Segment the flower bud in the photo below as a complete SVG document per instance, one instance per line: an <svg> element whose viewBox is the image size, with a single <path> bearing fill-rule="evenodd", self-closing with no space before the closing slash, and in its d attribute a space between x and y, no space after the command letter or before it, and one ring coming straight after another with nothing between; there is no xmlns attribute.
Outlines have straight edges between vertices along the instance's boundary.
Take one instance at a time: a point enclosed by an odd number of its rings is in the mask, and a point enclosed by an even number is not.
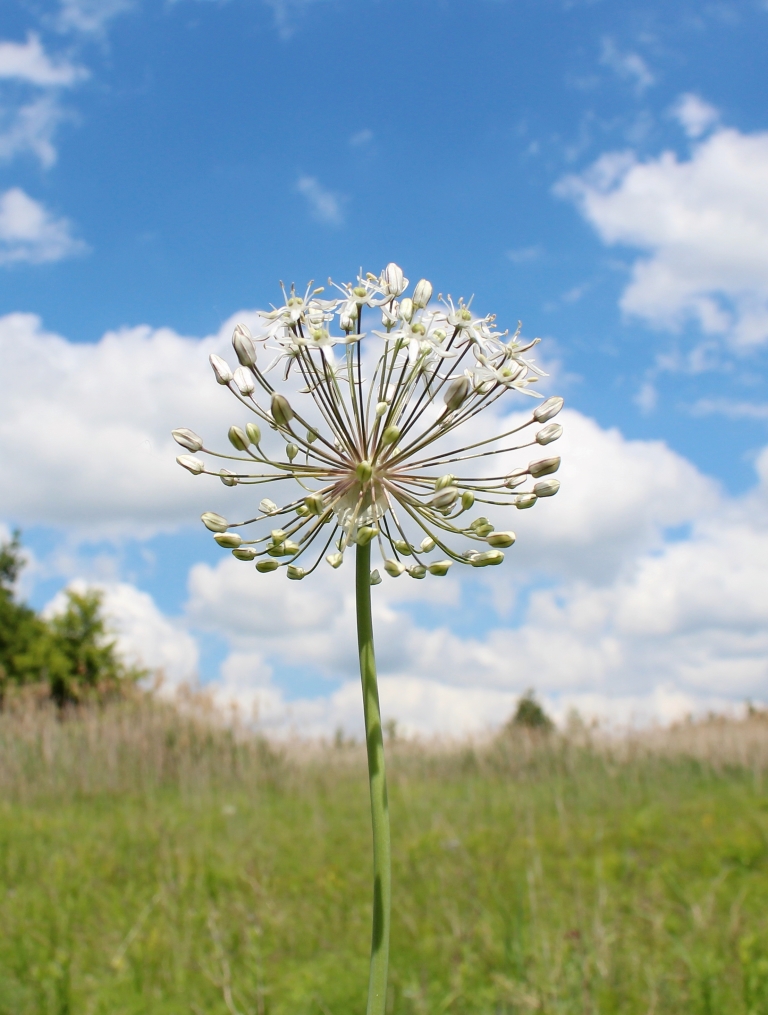
<svg viewBox="0 0 768 1015"><path fill-rule="evenodd" d="M267 573L276 570L279 566L278 562L274 560L260 560L256 565L256 570L262 573Z"/></svg>
<svg viewBox="0 0 768 1015"><path fill-rule="evenodd" d="M301 504L296 507L295 512L297 516L302 517L308 517L311 513L308 507L304 504Z"/></svg>
<svg viewBox="0 0 768 1015"><path fill-rule="evenodd" d="M206 528L213 532L224 533L228 528L228 521L222 516L213 512L206 512L201 515L201 519Z"/></svg>
<svg viewBox="0 0 768 1015"><path fill-rule="evenodd" d="M455 379L448 385L444 397L445 405L449 411L454 411L462 405L468 396L470 391L470 378L465 375Z"/></svg>
<svg viewBox="0 0 768 1015"><path fill-rule="evenodd" d="M435 541L431 536L427 536L421 541L420 548L423 553L428 553L432 551L436 545Z"/></svg>
<svg viewBox="0 0 768 1015"><path fill-rule="evenodd" d="M281 529L274 529L270 533L273 544L277 545L282 543L286 540L287 536L286 532Z"/></svg>
<svg viewBox="0 0 768 1015"><path fill-rule="evenodd" d="M326 560L332 568L336 569L342 564L343 560L343 553L335 553L327 556Z"/></svg>
<svg viewBox="0 0 768 1015"><path fill-rule="evenodd" d="M402 270L397 264L390 262L384 270L380 279L380 284L385 295L392 296L398 296L404 291L408 284L408 280L404 278Z"/></svg>
<svg viewBox="0 0 768 1015"><path fill-rule="evenodd" d="M237 324L232 337L232 343L239 362L244 367L250 367L255 365L256 361L256 352L254 343L248 328L242 324Z"/></svg>
<svg viewBox="0 0 768 1015"><path fill-rule="evenodd" d="M452 474L445 474L435 480L435 491L440 490L453 484L456 477Z"/></svg>
<svg viewBox="0 0 768 1015"><path fill-rule="evenodd" d="M215 354L210 354L209 360L215 375L217 382L222 385L228 385L233 378L233 375L228 365L222 358Z"/></svg>
<svg viewBox="0 0 768 1015"><path fill-rule="evenodd" d="M424 565L414 564L406 569L409 575L413 578L418 579L423 579L426 575L427 569Z"/></svg>
<svg viewBox="0 0 768 1015"><path fill-rule="evenodd" d="M368 482L372 475L372 468L371 463L367 460L363 460L357 464L355 471L357 479L363 484Z"/></svg>
<svg viewBox="0 0 768 1015"><path fill-rule="evenodd" d="M492 525L486 517L482 517L477 519L470 525L470 529L481 538L487 537L494 529L493 523Z"/></svg>
<svg viewBox="0 0 768 1015"><path fill-rule="evenodd" d="M399 439L401 432L400 428L395 425L390 425L383 432L381 440L381 445L386 446L394 443Z"/></svg>
<svg viewBox="0 0 768 1015"><path fill-rule="evenodd" d="M179 428L172 431L172 436L179 445L192 452L198 452L203 446L203 439L198 435L189 429L185 428Z"/></svg>
<svg viewBox="0 0 768 1015"><path fill-rule="evenodd" d="M241 547L239 548L234 548L232 551L233 556L240 560L249 561L253 559L257 556L257 552L255 548L251 547Z"/></svg>
<svg viewBox="0 0 768 1015"><path fill-rule="evenodd" d="M275 513L279 510L277 505L272 500L265 498L260 502L259 507L260 512L265 515L270 515Z"/></svg>
<svg viewBox="0 0 768 1015"><path fill-rule="evenodd" d="M252 374L245 367L239 366L234 373L233 378L240 392L244 396L251 395L255 389L255 383Z"/></svg>
<svg viewBox="0 0 768 1015"><path fill-rule="evenodd" d="M286 444L286 454L289 460L289 461L293 461L299 453L299 449L297 445L293 443Z"/></svg>
<svg viewBox="0 0 768 1015"><path fill-rule="evenodd" d="M503 552L499 549L495 549L475 554L471 559L470 564L474 567L482 567L492 565L497 565L503 562L504 558Z"/></svg>
<svg viewBox="0 0 768 1015"><path fill-rule="evenodd" d="M518 509L526 509L531 507L537 502L537 496L533 493L524 493L517 496L514 501L515 505Z"/></svg>
<svg viewBox="0 0 768 1015"><path fill-rule="evenodd" d="M393 544L397 551L405 556L411 555L412 549L409 543L404 540L395 540Z"/></svg>
<svg viewBox="0 0 768 1015"><path fill-rule="evenodd" d="M528 471L532 477L537 478L551 474L557 471L561 463L561 457L554 457L529 463Z"/></svg>
<svg viewBox="0 0 768 1015"><path fill-rule="evenodd" d="M461 498L462 509L466 511L470 509L473 505L475 500L475 496L474 492L470 491L463 491Z"/></svg>
<svg viewBox="0 0 768 1015"><path fill-rule="evenodd" d="M261 440L261 432L259 427L256 423L249 422L246 426L246 433L250 442L257 446L258 446Z"/></svg>
<svg viewBox="0 0 768 1015"><path fill-rule="evenodd" d="M430 574L437 576L445 576L452 564L452 560L442 560L430 564L427 569Z"/></svg>
<svg viewBox="0 0 768 1015"><path fill-rule="evenodd" d="M439 510L452 507L459 495L459 491L457 487L453 486L449 486L438 491L428 504Z"/></svg>
<svg viewBox="0 0 768 1015"><path fill-rule="evenodd" d="M380 418L386 414L388 410L389 406L386 401L381 401L376 404L375 414L377 418Z"/></svg>
<svg viewBox="0 0 768 1015"><path fill-rule="evenodd" d="M560 482L555 479L547 479L536 483L533 488L533 493L538 497L550 497L555 495L558 491L560 487Z"/></svg>
<svg viewBox="0 0 768 1015"><path fill-rule="evenodd" d="M509 489L514 489L523 484L527 481L527 473L523 470L517 470L508 476L505 482L505 486Z"/></svg>
<svg viewBox="0 0 768 1015"><path fill-rule="evenodd" d="M405 566L400 562L392 559L384 560L384 567L386 572L392 577L399 577L405 570Z"/></svg>
<svg viewBox="0 0 768 1015"><path fill-rule="evenodd" d="M370 574L370 585L373 586L380 584L382 582L382 578L378 569L373 569Z"/></svg>
<svg viewBox="0 0 768 1015"><path fill-rule="evenodd" d="M219 472L219 478L224 485L230 487L237 486L238 480L235 474L226 469L221 469Z"/></svg>
<svg viewBox="0 0 768 1015"><path fill-rule="evenodd" d="M282 545L283 549L285 555L292 555L297 554L300 548L300 545L294 541L290 540L286 540Z"/></svg>
<svg viewBox="0 0 768 1015"><path fill-rule="evenodd" d="M228 433L228 439L234 448L241 451L246 451L250 443L249 438L243 430L236 426L230 426Z"/></svg>
<svg viewBox="0 0 768 1015"><path fill-rule="evenodd" d="M227 548L236 548L240 546L242 542L242 537L236 533L226 532L221 533L215 533L214 536L215 541L221 546Z"/></svg>
<svg viewBox="0 0 768 1015"><path fill-rule="evenodd" d="M281 557L285 555L284 547L282 543L278 544L272 544L267 546L266 550L267 554L271 557Z"/></svg>
<svg viewBox="0 0 768 1015"><path fill-rule="evenodd" d="M277 425L285 428L294 416L293 411L288 401L284 396L274 392L271 399L271 414Z"/></svg>
<svg viewBox="0 0 768 1015"><path fill-rule="evenodd" d="M405 298L400 302L399 311L399 315L400 319L405 321L410 322L413 316L414 308L412 300L409 298Z"/></svg>
<svg viewBox="0 0 768 1015"><path fill-rule="evenodd" d="M318 431L312 429L308 429L306 438L308 443L312 444L318 439L319 435Z"/></svg>
<svg viewBox="0 0 768 1015"><path fill-rule="evenodd" d="M561 436L563 429L561 425L557 424L549 424L537 433L535 438L537 443L544 445L548 444L556 440Z"/></svg>
<svg viewBox="0 0 768 1015"><path fill-rule="evenodd" d="M195 475L197 475L203 472L205 467L203 462L190 455L183 455L176 458L177 463Z"/></svg>
<svg viewBox="0 0 768 1015"><path fill-rule="evenodd" d="M341 330L347 333L351 332L354 328L357 317L357 310L356 306L351 306L345 312L340 315L339 322Z"/></svg>
<svg viewBox="0 0 768 1015"><path fill-rule="evenodd" d="M315 493L305 498L304 503L311 514L320 515L324 508L324 501L322 493Z"/></svg>
<svg viewBox="0 0 768 1015"><path fill-rule="evenodd" d="M517 535L514 532L509 531L505 532L494 532L487 536L486 540L491 547L498 548L506 548L514 544Z"/></svg>
<svg viewBox="0 0 768 1015"><path fill-rule="evenodd" d="M287 570L287 577L292 580L300 580L304 578L306 574L305 569L299 566L288 565Z"/></svg>
<svg viewBox="0 0 768 1015"><path fill-rule="evenodd" d="M427 279L421 279L415 287L412 300L414 308L419 309L425 308L431 299L433 292L432 284Z"/></svg>
<svg viewBox="0 0 768 1015"><path fill-rule="evenodd" d="M378 527L372 526L363 526L358 529L356 536L356 542L358 546L365 546L369 544L373 538L377 535L379 531Z"/></svg>
<svg viewBox="0 0 768 1015"><path fill-rule="evenodd" d="M536 408L533 413L533 418L538 422L545 422L552 418L559 413L563 406L564 402L563 398L558 396L554 396L547 399Z"/></svg>

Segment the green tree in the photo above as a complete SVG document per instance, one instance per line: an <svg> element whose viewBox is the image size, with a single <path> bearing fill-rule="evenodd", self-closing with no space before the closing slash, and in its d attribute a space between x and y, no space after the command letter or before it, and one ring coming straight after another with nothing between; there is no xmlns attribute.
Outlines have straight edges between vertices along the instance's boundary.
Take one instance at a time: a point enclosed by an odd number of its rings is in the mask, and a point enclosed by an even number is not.
<svg viewBox="0 0 768 1015"><path fill-rule="evenodd" d="M533 689L529 689L519 699L515 713L508 725L514 727L524 727L547 732L553 729L554 723L537 700Z"/></svg>

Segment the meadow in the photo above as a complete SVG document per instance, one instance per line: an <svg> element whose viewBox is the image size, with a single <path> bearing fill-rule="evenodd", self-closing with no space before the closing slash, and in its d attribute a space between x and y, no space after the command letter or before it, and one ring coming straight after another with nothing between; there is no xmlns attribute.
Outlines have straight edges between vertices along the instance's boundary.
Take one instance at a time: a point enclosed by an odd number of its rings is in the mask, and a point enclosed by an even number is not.
<svg viewBox="0 0 768 1015"><path fill-rule="evenodd" d="M48 705L6 706L0 725L0 1014L9 1015L348 1015L364 1011L370 924L370 829L364 754L360 745L293 742L279 745L213 722L192 703L182 711L141 698L60 715ZM617 739L577 726L562 735L515 730L474 743L419 743L395 739L387 745L393 841L394 903L389 1011L398 1015L496 1015L531 1012L594 1015L768 1015L768 719L754 713L742 721L717 719Z"/></svg>

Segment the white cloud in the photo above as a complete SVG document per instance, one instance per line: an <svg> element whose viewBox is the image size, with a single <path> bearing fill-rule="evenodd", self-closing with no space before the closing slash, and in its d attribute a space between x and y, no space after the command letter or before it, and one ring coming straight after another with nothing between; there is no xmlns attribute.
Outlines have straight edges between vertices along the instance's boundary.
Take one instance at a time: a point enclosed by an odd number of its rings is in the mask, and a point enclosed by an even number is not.
<svg viewBox="0 0 768 1015"><path fill-rule="evenodd" d="M732 419L768 420L768 402L760 403L755 403L724 398L701 398L689 408L693 416L720 415Z"/></svg>
<svg viewBox="0 0 768 1015"><path fill-rule="evenodd" d="M342 210L342 197L324 188L315 177L307 176L301 176L297 183L297 189L306 199L313 218L320 222L333 225L339 225L343 223L344 218Z"/></svg>
<svg viewBox="0 0 768 1015"><path fill-rule="evenodd" d="M17 43L9 41L0 41L0 79L16 79L42 87L61 86L69 86L88 76L88 71L83 67L74 65L63 59L54 60L46 54L38 35L30 32L25 43Z"/></svg>
<svg viewBox="0 0 768 1015"><path fill-rule="evenodd" d="M621 309L662 328L678 329L689 319L695 320L706 334L725 337L735 348L746 349L768 341L768 202L765 195L768 184L768 132L745 133L722 128L694 147L690 158L681 160L672 152L663 152L659 157L642 163L631 153L607 153L582 175L565 177L555 189L559 195L571 198L605 243L639 248L646 253L634 262L630 281L621 298Z"/></svg>
<svg viewBox="0 0 768 1015"><path fill-rule="evenodd" d="M56 23L61 31L73 31L85 34L97 35L102 34L109 21L134 7L134 0L61 0L59 12Z"/></svg>
<svg viewBox="0 0 768 1015"><path fill-rule="evenodd" d="M350 146L355 147L363 147L369 144L374 138L373 130L366 128L357 132L350 137L349 142Z"/></svg>
<svg viewBox="0 0 768 1015"><path fill-rule="evenodd" d="M621 52L611 38L603 38L600 62L611 69L621 78L633 82L637 91L641 93L653 84L655 80L654 76L641 56L634 52Z"/></svg>
<svg viewBox="0 0 768 1015"><path fill-rule="evenodd" d="M690 138L699 138L718 122L719 116L718 110L693 93L685 93L678 99L673 108L673 114Z"/></svg>
<svg viewBox="0 0 768 1015"><path fill-rule="evenodd" d="M543 254L543 249L541 245L535 245L519 248L511 249L506 252L506 257L515 264L519 264L538 260Z"/></svg>
<svg viewBox="0 0 768 1015"><path fill-rule="evenodd" d="M59 124L70 117L54 96L49 93L20 106L4 107L0 106L0 161L9 161L17 156L28 152L36 157L44 168L49 168L56 162L57 152L53 142L53 137Z"/></svg>
<svg viewBox="0 0 768 1015"><path fill-rule="evenodd" d="M43 205L31 198L20 188L12 188L0 195L0 265L24 262L37 264L58 261L84 252L88 247L72 235L72 226L68 219L53 217Z"/></svg>

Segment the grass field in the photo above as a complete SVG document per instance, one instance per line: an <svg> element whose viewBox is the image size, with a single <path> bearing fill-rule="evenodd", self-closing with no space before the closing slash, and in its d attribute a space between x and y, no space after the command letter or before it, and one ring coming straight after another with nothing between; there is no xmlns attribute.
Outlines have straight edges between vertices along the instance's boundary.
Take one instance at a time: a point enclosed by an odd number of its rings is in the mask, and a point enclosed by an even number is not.
<svg viewBox="0 0 768 1015"><path fill-rule="evenodd" d="M33 710L0 716L0 1011L1 1015L238 1014L243 1015L349 1015L364 1012L370 920L370 833L364 758L361 748L297 744L275 749L155 705L133 703L59 722L52 714ZM566 737L509 736L476 746L391 744L389 754L394 865L394 901L390 1010L401 1015L551 1013L768 1015L768 794L762 780L768 764L768 722L759 716L740 722L716 721L609 744L579 733Z"/></svg>

